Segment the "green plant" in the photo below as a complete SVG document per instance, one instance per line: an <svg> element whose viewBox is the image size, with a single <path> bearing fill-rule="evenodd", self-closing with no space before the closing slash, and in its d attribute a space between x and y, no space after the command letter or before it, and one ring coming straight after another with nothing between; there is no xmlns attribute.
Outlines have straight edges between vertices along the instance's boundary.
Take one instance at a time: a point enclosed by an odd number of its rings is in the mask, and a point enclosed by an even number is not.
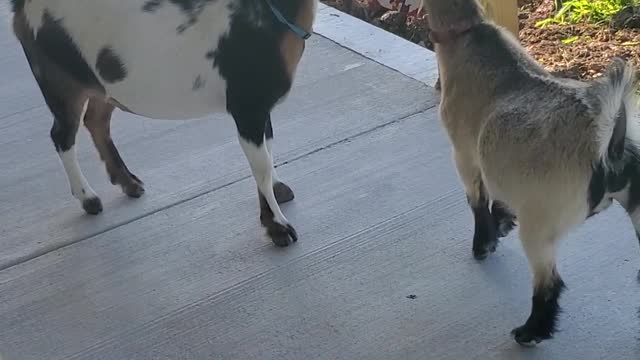
<svg viewBox="0 0 640 360"><path fill-rule="evenodd" d="M536 23L536 26L543 27L549 24L558 24L562 25L568 23L573 24L586 21L590 23L599 24L607 22L616 14L625 7L640 4L640 0L563 0L560 8L560 1L556 0L556 8L559 8L555 15Z"/></svg>

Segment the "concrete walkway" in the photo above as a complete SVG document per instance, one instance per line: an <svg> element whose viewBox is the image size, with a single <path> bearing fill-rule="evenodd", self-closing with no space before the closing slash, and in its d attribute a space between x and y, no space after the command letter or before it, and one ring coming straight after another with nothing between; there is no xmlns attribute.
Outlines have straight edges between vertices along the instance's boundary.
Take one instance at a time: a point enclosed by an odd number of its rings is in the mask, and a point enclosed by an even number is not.
<svg viewBox="0 0 640 360"><path fill-rule="evenodd" d="M60 359L348 359L640 359L639 288L636 278L640 255L632 227L618 206L591 221L562 244L559 267L568 285L558 337L534 349L522 349L509 338L509 331L528 316L530 296L529 269L515 234L506 239L494 256L479 264L471 256L472 220L453 166L449 145L437 117L438 94L431 88L438 74L432 53L322 5L316 27L318 34L310 39L294 90L274 114L275 152L279 174L296 191L296 200L282 208L299 232L300 242L286 249L274 249L259 226L254 183L229 118L192 120L187 122L153 121L117 112L113 136L130 168L147 183L147 192L141 200L128 200L111 186L84 129L79 148L82 168L106 207L99 217L86 217L70 194L66 178L48 137L51 120L19 46L6 27L0 28L0 330L0 354L3 360ZM9 17L7 1L0 3L0 19Z"/></svg>

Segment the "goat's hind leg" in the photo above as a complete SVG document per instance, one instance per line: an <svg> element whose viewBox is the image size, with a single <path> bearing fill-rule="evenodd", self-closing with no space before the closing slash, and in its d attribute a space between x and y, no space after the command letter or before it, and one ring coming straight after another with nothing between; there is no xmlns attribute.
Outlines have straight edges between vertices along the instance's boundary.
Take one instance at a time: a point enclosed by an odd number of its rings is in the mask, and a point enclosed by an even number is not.
<svg viewBox="0 0 640 360"><path fill-rule="evenodd" d="M557 318L560 311L559 300L561 294L565 287L556 267L556 247L561 235L565 233L563 225L551 217L538 212L537 214L528 213L522 214L520 228L520 238L533 275L533 295L530 315L525 324L512 330L512 334L517 342L524 346L532 346L546 339L551 338L556 330Z"/></svg>
<svg viewBox="0 0 640 360"><path fill-rule="evenodd" d="M54 117L54 123L51 130L51 136L66 173L71 189L72 195L79 200L83 208L88 214L95 215L101 212L103 208L101 201L95 192L88 183L80 168L77 157L75 143L77 133L80 119L86 103L86 98L84 106L79 104L80 99L69 96L67 97L54 94L53 90L46 85L42 87L44 96Z"/></svg>
<svg viewBox="0 0 640 360"><path fill-rule="evenodd" d="M636 238L640 245L640 207L636 207L631 210L627 210L629 216L631 220L635 230ZM640 281L640 269L637 274L637 280Z"/></svg>
<svg viewBox="0 0 640 360"><path fill-rule="evenodd" d="M101 158L104 161L106 169L112 184L120 186L125 194L133 198L138 198L144 194L144 185L142 181L132 173L131 173L122 159L110 135L110 122L114 106L105 102L101 99L92 98L89 101L84 118L84 123L89 132Z"/></svg>
<svg viewBox="0 0 640 360"><path fill-rule="evenodd" d="M18 12L14 14L13 23L14 33L20 42L35 79L40 89L46 103L54 118L54 122L50 134L56 150L64 168L71 188L72 195L80 201L84 210L90 214L99 214L103 209L101 201L88 183L81 170L78 161L75 146L76 137L80 120L86 109L88 98L85 90L45 56L41 53L37 47L33 33L26 21L24 14Z"/></svg>
<svg viewBox="0 0 640 360"><path fill-rule="evenodd" d="M624 207L635 229L636 238L640 245L640 168L638 169L634 169L634 173L631 177L628 186L622 191L613 195L616 200ZM640 271L638 271L637 278L640 282Z"/></svg>

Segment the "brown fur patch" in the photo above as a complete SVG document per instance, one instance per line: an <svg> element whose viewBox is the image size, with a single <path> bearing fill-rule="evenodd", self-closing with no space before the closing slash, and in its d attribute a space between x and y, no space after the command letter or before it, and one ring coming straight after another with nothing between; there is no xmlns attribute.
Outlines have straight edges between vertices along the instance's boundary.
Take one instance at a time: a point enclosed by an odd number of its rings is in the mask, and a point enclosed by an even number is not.
<svg viewBox="0 0 640 360"><path fill-rule="evenodd" d="M298 64L305 48L305 40L301 39L291 31L286 31L280 46L281 53L289 76L292 78L295 73ZM317 3L317 0L304 0L304 4L301 8L295 19L294 23L310 33L312 32L313 22L314 22Z"/></svg>

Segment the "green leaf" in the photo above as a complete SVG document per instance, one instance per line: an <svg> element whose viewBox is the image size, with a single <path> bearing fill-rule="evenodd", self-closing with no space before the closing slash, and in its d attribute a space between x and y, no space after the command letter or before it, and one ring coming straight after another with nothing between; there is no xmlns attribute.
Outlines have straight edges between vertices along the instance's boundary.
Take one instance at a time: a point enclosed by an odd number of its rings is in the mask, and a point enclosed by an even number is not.
<svg viewBox="0 0 640 360"><path fill-rule="evenodd" d="M571 37L564 39L561 41L565 44L570 44L578 40L580 38L577 36L571 36Z"/></svg>

